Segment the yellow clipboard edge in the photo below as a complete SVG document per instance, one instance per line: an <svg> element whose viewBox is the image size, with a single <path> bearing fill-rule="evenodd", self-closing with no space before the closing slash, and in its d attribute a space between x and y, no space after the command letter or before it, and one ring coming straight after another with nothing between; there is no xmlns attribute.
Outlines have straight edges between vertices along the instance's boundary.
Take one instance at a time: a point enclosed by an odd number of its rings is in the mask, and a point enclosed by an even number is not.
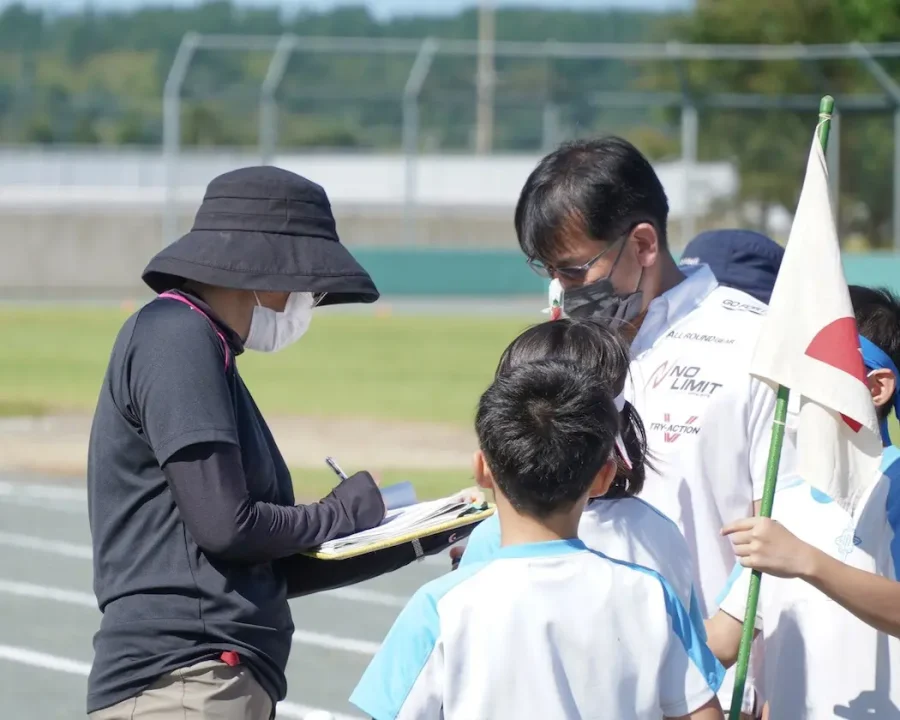
<svg viewBox="0 0 900 720"><path fill-rule="evenodd" d="M428 537L453 529L477 523L492 516L496 510L496 506L491 504L488 509L453 519L440 524L423 528L418 532L413 532L371 544L340 551L325 552L319 551L310 551L302 554L321 560L343 560L398 546L411 541Z"/></svg>

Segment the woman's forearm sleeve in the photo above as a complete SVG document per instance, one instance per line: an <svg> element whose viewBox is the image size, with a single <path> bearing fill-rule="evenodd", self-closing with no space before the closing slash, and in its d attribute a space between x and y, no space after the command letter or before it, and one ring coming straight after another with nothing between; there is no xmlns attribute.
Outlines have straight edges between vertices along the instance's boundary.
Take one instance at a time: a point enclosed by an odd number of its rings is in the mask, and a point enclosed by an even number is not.
<svg viewBox="0 0 900 720"><path fill-rule="evenodd" d="M374 527L383 519L385 510L381 495L372 477L363 471L345 480L320 502L307 505L287 506L253 501L249 495L238 446L227 443L199 443L182 449L173 455L163 468L182 520L200 548L211 555L246 562L264 562L286 557L319 545L323 542Z"/></svg>

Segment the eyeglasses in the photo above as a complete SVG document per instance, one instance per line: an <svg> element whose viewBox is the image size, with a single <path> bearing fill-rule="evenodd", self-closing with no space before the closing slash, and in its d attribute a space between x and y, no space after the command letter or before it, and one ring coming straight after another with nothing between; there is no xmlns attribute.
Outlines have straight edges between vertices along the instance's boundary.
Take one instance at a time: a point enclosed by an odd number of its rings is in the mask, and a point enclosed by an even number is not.
<svg viewBox="0 0 900 720"><path fill-rule="evenodd" d="M536 258L528 258L527 263L532 270L541 277L552 277L555 275L563 277L570 280L577 281L582 280L593 265L614 248L628 238L628 234L616 241L584 264L577 266L561 267L557 267L547 264Z"/></svg>

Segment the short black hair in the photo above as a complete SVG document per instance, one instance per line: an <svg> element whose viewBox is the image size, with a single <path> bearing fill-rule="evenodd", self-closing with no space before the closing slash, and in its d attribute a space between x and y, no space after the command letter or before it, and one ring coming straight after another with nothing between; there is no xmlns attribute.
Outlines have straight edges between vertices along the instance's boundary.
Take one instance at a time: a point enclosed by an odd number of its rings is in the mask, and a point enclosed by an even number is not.
<svg viewBox="0 0 900 720"><path fill-rule="evenodd" d="M596 382L592 371L573 362L558 360L542 360L524 364L498 376L481 397L476 415L475 427L481 449L499 489L518 512L538 518L571 508L590 488L597 474L610 459L619 422L618 415L611 395Z"/></svg>
<svg viewBox="0 0 900 720"><path fill-rule="evenodd" d="M900 368L900 299L887 288L873 288L855 285L849 286L851 301L859 333L887 354L897 367ZM889 415L892 404L879 409L882 416Z"/></svg>
<svg viewBox="0 0 900 720"><path fill-rule="evenodd" d="M543 159L527 179L519 198L515 214L515 226L520 247L528 258L550 262L555 252L573 230L581 230L594 240L612 242L641 222L651 223L657 231L661 245L665 247L669 206L664 189L651 164L635 146L620 137L609 136L597 139L575 141L564 144Z"/></svg>
<svg viewBox="0 0 900 720"><path fill-rule="evenodd" d="M589 319L562 318L555 321L546 322L530 327L518 336L506 349L501 357L496 374L505 373L527 362L549 359L570 361L594 372L594 382L599 384L614 397L622 393L628 380L631 356L629 343L615 331ZM649 461L645 428L637 411L631 403L626 403L620 418L620 432L631 463L631 469L616 453L617 469L616 480L604 497L611 498L637 495L642 491L647 467L652 467Z"/></svg>

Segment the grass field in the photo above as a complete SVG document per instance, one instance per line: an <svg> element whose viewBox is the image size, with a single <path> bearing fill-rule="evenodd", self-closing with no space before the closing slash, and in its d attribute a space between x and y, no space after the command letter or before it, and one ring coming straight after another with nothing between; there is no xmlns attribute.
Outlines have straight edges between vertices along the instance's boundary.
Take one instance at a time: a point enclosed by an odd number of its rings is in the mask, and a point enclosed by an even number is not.
<svg viewBox="0 0 900 720"><path fill-rule="evenodd" d="M418 499L429 499L445 497L467 487L475 486L472 472L462 469L432 470L415 469L411 470L379 469L376 473L376 478L382 486L409 480L415 486ZM335 475L329 469L315 470L305 468L291 470L296 497L300 500L308 501L321 499L330 492L337 482ZM353 471L349 468L344 468L349 474Z"/></svg>
<svg viewBox="0 0 900 720"><path fill-rule="evenodd" d="M478 395L487 385L504 346L523 328L538 318L431 316L385 316L319 313L307 335L296 345L272 356L249 352L238 359L242 374L264 412L340 418L363 417L378 420L400 420L470 426ZM114 337L128 313L123 310L94 308L74 309L0 308L0 415L10 416L74 412L92 413ZM421 497L441 496L472 483L466 468L407 470L377 468L382 482L387 484L401 480L413 480ZM334 484L334 474L324 468L294 470L297 495L305 499L324 496ZM895 419L890 426L894 438L900 437Z"/></svg>
<svg viewBox="0 0 900 720"><path fill-rule="evenodd" d="M243 378L264 412L339 417L351 417L470 424L477 397L489 382L503 347L528 324L530 319L348 315L323 312L318 313L307 335L296 345L272 356L249 352L237 359ZM92 412L115 336L128 313L113 309L1 308L0 321L0 415L42 414L67 411Z"/></svg>
<svg viewBox="0 0 900 720"><path fill-rule="evenodd" d="M272 356L249 352L237 359L242 375L264 413L341 418L360 417L385 421L396 420L470 426L478 396L488 384L501 352L511 339L534 319L486 318L443 316L382 316L330 313L325 309L317 315L307 335L296 345ZM97 308L0 308L0 416L39 415L66 412L92 414L114 338L128 314L125 310ZM471 475L463 468L404 470L379 467L376 471L383 485L407 479L415 484L420 498L439 497L471 484ZM321 469L298 468L292 472L298 497L305 500L323 497L335 484L335 475L323 465ZM363 469L346 467L347 472Z"/></svg>

